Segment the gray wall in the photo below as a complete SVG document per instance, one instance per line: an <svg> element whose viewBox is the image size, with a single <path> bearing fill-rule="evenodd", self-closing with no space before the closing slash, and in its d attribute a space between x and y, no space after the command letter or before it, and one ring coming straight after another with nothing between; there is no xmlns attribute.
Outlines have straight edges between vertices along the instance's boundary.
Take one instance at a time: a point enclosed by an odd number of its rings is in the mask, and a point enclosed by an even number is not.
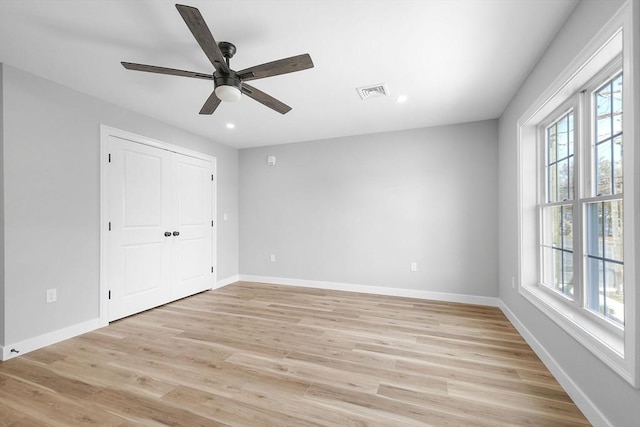
<svg viewBox="0 0 640 427"><path fill-rule="evenodd" d="M240 274L311 280L493 297L497 296L497 120L473 123L240 150ZM267 166L267 155L277 156L276 167ZM411 261L418 262L418 272L410 272ZM269 255L276 254L276 263L270 262Z"/></svg>
<svg viewBox="0 0 640 427"><path fill-rule="evenodd" d="M500 263L499 275L500 297L507 306L546 349L561 367L604 415L616 426L637 426L640 422L640 390L633 388L581 345L568 335L511 288L511 277L517 275L517 180L516 134L517 120L537 98L553 81L586 44L619 8L623 1L581 1L501 117L499 129L499 207L500 227L499 231Z"/></svg>
<svg viewBox="0 0 640 427"><path fill-rule="evenodd" d="M3 68L4 131L3 146L4 165L5 301L5 343L10 344L99 317L99 177L100 123L108 125L216 156L218 168L218 280L238 274L238 217L237 150L213 142L32 75L5 64ZM53 304L45 304L45 289L57 287L58 301ZM229 221L222 221L223 212L229 213Z"/></svg>
<svg viewBox="0 0 640 427"><path fill-rule="evenodd" d="M3 105L4 101L3 94L3 64L0 62L0 346L4 346L4 331L5 327L4 308L4 172L3 149L3 136L4 132L3 123Z"/></svg>

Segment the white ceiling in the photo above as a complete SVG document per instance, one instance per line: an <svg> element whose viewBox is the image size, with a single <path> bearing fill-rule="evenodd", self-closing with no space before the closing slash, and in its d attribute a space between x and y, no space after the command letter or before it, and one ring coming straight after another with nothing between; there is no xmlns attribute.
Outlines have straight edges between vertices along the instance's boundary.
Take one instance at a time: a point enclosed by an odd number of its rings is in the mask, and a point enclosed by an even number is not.
<svg viewBox="0 0 640 427"><path fill-rule="evenodd" d="M217 41L234 42L238 50L230 65L235 70L307 52L316 64L313 69L254 81L250 83L294 108L283 116L244 96L238 103L223 103L211 117L197 114L214 87L210 81L125 70L119 61L128 61L201 72L212 73L212 67L170 0L0 0L0 61L10 65L225 144L241 148L498 118L541 54L575 6L578 0L496 0L352 1L184 0L185 4L198 7ZM361 101L355 88L385 82L391 96ZM395 101L398 95L408 95L408 101L401 104ZM231 121L237 127L231 131L224 126Z"/></svg>

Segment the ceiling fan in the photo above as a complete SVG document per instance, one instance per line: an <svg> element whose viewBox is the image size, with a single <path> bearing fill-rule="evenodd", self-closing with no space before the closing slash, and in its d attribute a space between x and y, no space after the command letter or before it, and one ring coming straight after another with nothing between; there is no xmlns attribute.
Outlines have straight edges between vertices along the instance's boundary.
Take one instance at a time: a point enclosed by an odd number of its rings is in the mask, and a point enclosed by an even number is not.
<svg viewBox="0 0 640 427"><path fill-rule="evenodd" d="M236 48L232 43L226 42L217 43L198 9L190 6L176 4L177 9L200 46L212 64L215 70L212 74L195 72L149 65L126 62L121 62L125 69L210 80L214 81L214 90L203 105L200 114L212 114L222 101L231 102L239 100L242 93L270 108L282 114L289 112L291 107L271 96L245 83L247 81L289 73L308 69L314 66L310 54L303 54L247 68L236 72L230 68L229 61L236 52Z"/></svg>

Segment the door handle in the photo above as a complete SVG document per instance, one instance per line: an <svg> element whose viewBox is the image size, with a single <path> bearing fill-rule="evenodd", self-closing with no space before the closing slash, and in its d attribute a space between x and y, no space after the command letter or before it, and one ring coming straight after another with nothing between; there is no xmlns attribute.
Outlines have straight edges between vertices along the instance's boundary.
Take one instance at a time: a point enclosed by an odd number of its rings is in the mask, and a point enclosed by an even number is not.
<svg viewBox="0 0 640 427"><path fill-rule="evenodd" d="M179 236L180 233L178 231L174 231L173 234L173 236Z"/></svg>
<svg viewBox="0 0 640 427"><path fill-rule="evenodd" d="M171 232L167 231L165 233L164 231L164 235L165 237L169 237L171 236Z"/></svg>

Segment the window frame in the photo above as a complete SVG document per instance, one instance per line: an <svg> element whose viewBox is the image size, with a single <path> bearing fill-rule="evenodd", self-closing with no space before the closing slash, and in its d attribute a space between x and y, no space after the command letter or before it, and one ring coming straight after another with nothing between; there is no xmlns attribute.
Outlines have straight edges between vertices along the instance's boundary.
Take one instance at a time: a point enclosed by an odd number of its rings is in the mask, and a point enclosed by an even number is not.
<svg viewBox="0 0 640 427"><path fill-rule="evenodd" d="M608 64L587 83L579 94L581 98L580 102L584 105L589 104L589 110L593 112L594 108L593 98L589 95L594 93L607 82L623 72L623 60L621 55ZM589 171L588 176L584 183L588 187L582 189L582 194L590 194L586 197L596 198L596 183L592 181L595 175L594 167L595 163L593 160L595 150L591 149L585 154L585 165L589 165ZM590 114L586 122L584 131L588 139L593 142L596 131L596 122ZM624 125L622 134L624 137ZM590 99L585 99L588 95ZM623 104L623 112L624 110L624 102ZM624 190L622 194L624 198Z"/></svg>
<svg viewBox="0 0 640 427"><path fill-rule="evenodd" d="M626 1L620 8L565 68L517 120L517 194L518 204L517 221L518 257L517 270L511 282L517 283L517 292L557 325L634 387L640 388L640 294L636 265L640 260L640 196L635 182L640 174L640 147L636 148L640 134L640 99L636 99L640 81L640 68L633 61L633 52L640 52L640 41L634 40L634 19L640 25L640 9L631 1ZM540 256L540 212L537 204L541 200L538 168L540 164L539 127L549 116L594 79L621 53L624 78L623 94L624 174L624 197L623 201L624 223L625 331L617 331L595 314L578 308L565 298L559 298L540 282L539 270ZM577 129L582 133L588 130L583 122Z"/></svg>
<svg viewBox="0 0 640 427"><path fill-rule="evenodd" d="M537 169L538 175L538 227L539 233L538 284L541 291L548 293L551 298L558 298L575 310L582 310L581 316L586 316L619 338L623 338L624 326L589 308L586 271L588 267L586 247L587 231L587 211L586 206L590 203L621 199L624 204L624 192L605 195L596 195L595 176L595 148L596 143L595 109L594 94L608 82L614 79L623 72L623 63L621 53L607 64L582 86L573 93L557 108L540 122L537 129L538 161ZM573 223L573 298L550 285L544 283L544 262L545 234L544 208L571 206ZM573 111L573 151L574 161L572 181L574 185L572 198L563 200L549 201L548 186L547 129L560 121ZM620 133L624 136L624 130Z"/></svg>
<svg viewBox="0 0 640 427"><path fill-rule="evenodd" d="M580 159L576 142L579 138L580 114L578 99L572 96L545 118L538 126L536 134L538 149L537 147L538 197L538 244L539 250L538 283L543 290L556 297L561 298L572 304L576 302L577 298L576 292L582 292L575 286L576 280L576 270L574 261L574 291L573 298L543 283L544 273L542 260L544 256L543 251L544 245L544 220L543 209L552 207L571 205L573 209L573 218L576 219L576 197L579 190L575 187L572 199L552 201L547 201L548 174L546 169L548 165L547 156L547 129L561 120L569 113L573 111L574 140L573 153L574 158L573 183L577 182L577 160ZM574 257L580 248L574 231L572 245ZM544 168L544 173L539 172Z"/></svg>

